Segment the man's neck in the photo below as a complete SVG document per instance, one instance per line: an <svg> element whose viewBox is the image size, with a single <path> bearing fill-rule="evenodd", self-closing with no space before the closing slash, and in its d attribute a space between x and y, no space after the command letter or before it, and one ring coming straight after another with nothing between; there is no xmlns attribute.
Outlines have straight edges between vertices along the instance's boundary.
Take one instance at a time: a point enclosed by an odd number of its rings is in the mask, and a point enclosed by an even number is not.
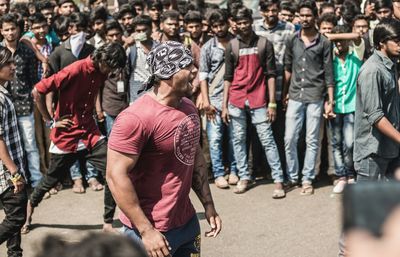
<svg viewBox="0 0 400 257"><path fill-rule="evenodd" d="M240 34L241 40L248 44L250 43L253 37L253 32L250 32L248 35Z"/></svg>
<svg viewBox="0 0 400 257"><path fill-rule="evenodd" d="M151 42L153 42L151 38L149 39L148 39L144 41L139 42L139 44L143 46L144 48L149 50L150 48L151 50L153 43Z"/></svg>
<svg viewBox="0 0 400 257"><path fill-rule="evenodd" d="M17 40L13 41L9 41L5 40L5 45L10 51L14 52L17 48L18 45L18 41Z"/></svg>
<svg viewBox="0 0 400 257"><path fill-rule="evenodd" d="M178 35L170 37L170 36L164 33L163 34L162 38L164 42L165 41L176 41L180 42L180 39Z"/></svg>
<svg viewBox="0 0 400 257"><path fill-rule="evenodd" d="M314 37L316 36L318 32L314 27L309 27L311 28L304 28L301 30L301 34L307 37Z"/></svg>
<svg viewBox="0 0 400 257"><path fill-rule="evenodd" d="M264 23L265 25L268 29L272 29L276 27L278 25L278 21L277 21L273 23L268 23L266 19L264 19Z"/></svg>
<svg viewBox="0 0 400 257"><path fill-rule="evenodd" d="M381 49L377 51L381 52L380 53L386 57L388 57L390 59L394 58L386 51L387 50Z"/></svg>
<svg viewBox="0 0 400 257"><path fill-rule="evenodd" d="M47 42L46 38L41 39L35 38L36 40L36 44L42 46L46 44Z"/></svg>
<svg viewBox="0 0 400 257"><path fill-rule="evenodd" d="M163 105L168 106L174 108L178 108L181 102L182 98L177 96L171 92L171 89L169 85L164 85L166 86L158 85L160 86L155 86L152 92L151 96L158 102Z"/></svg>

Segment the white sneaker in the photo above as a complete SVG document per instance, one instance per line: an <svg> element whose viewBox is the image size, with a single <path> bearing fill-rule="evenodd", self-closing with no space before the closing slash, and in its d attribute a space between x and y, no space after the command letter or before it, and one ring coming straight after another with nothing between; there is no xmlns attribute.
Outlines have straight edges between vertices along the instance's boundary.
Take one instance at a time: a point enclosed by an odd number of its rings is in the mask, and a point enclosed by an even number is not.
<svg viewBox="0 0 400 257"><path fill-rule="evenodd" d="M335 185L333 189L333 193L337 194L341 194L343 191L347 183L345 180L341 180L339 181L338 181L336 185Z"/></svg>

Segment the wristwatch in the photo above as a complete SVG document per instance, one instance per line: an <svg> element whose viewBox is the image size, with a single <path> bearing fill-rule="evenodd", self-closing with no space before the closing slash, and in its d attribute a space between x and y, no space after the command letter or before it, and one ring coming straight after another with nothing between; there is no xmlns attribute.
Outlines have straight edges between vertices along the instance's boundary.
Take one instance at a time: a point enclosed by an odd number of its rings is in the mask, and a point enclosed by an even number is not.
<svg viewBox="0 0 400 257"><path fill-rule="evenodd" d="M48 128L54 128L55 122L55 120L54 119L50 119L52 120L45 121L45 126Z"/></svg>

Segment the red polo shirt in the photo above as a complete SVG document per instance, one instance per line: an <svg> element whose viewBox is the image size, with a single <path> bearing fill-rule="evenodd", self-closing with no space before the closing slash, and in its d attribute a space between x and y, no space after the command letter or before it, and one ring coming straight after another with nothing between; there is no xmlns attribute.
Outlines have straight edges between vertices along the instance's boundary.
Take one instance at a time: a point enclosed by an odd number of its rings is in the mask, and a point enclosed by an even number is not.
<svg viewBox="0 0 400 257"><path fill-rule="evenodd" d="M61 150L68 152L76 152L80 139L89 150L96 144L101 135L97 125L93 116L93 111L95 107L95 101L99 88L103 84L107 77L96 70L90 57L85 59L77 61L48 78L42 80L35 86L38 92L45 94L58 91L58 103L54 117L56 120L65 115L72 115L72 120L74 124L71 128L67 129L63 128L55 128L51 130L50 137L53 143Z"/></svg>

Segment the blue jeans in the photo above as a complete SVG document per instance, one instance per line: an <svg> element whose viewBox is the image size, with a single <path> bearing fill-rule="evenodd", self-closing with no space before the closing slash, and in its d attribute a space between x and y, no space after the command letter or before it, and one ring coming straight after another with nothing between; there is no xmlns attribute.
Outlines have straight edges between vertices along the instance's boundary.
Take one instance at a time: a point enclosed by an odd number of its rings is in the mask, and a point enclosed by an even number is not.
<svg viewBox="0 0 400 257"><path fill-rule="evenodd" d="M116 118L116 116L111 116L107 114L105 115L106 127L107 132L107 136L108 138L111 132L111 130Z"/></svg>
<svg viewBox="0 0 400 257"><path fill-rule="evenodd" d="M70 173L72 180L80 179L82 178L82 174L81 171L83 170L81 166L80 161L76 161L71 167L70 169ZM86 169L85 178L87 182L90 178L97 178L99 174L95 167L90 163L91 162L86 161Z"/></svg>
<svg viewBox="0 0 400 257"><path fill-rule="evenodd" d="M299 136L305 119L306 121L306 150L303 170L302 172L303 176L302 181L311 183L315 176L315 165L319 147L318 143L320 128L320 124L323 107L323 100L313 103L305 103L299 102L289 99L286 113L285 136L284 140L285 142L285 151L287 166L287 173L289 181L293 182L297 182L298 179L299 165L297 150L297 145Z"/></svg>
<svg viewBox="0 0 400 257"><path fill-rule="evenodd" d="M215 178L225 175L223 160L223 142L224 130L227 129L229 139L228 140L229 144L228 151L228 159L230 164L230 168L231 174L237 174L236 162L234 156L233 147L231 139L233 138L232 134L232 130L231 126L226 127L221 118L219 111L216 115L215 120L211 121L207 119L207 136L209 144L211 162L212 164L212 170Z"/></svg>
<svg viewBox="0 0 400 257"><path fill-rule="evenodd" d="M166 238L171 248L170 253L171 257L183 257L200 256L200 244L201 238L199 221L195 214L186 224L180 227L172 229L166 232L161 232ZM145 249L140 235L138 231L125 226L123 226L121 230L122 233L137 243L144 249Z"/></svg>
<svg viewBox="0 0 400 257"><path fill-rule="evenodd" d="M271 168L274 183L278 183L283 182L283 172L281 166L280 159L276 143L272 131L271 124L268 120L266 107L263 107L255 109L251 109L247 106L243 109L230 105L229 106L229 113L231 120L231 125L233 129L233 140L232 138L235 158L237 163L238 175L241 180L251 179L251 176L249 172L247 149L246 145L247 115L250 115L252 124L255 125L260 142L264 149L267 160Z"/></svg>
<svg viewBox="0 0 400 257"><path fill-rule="evenodd" d="M42 174L40 171L40 158L35 136L35 123L33 113L32 114L18 117L18 123L20 132L22 136L23 143L25 151L27 155L28 164L28 168L30 173L30 177L31 185L33 188L37 186L39 182L42 178Z"/></svg>
<svg viewBox="0 0 400 257"><path fill-rule="evenodd" d="M336 118L329 121L329 133L331 133L331 139L336 175L340 177L354 177L353 149L354 141L354 113L350 113L346 114L336 114Z"/></svg>

